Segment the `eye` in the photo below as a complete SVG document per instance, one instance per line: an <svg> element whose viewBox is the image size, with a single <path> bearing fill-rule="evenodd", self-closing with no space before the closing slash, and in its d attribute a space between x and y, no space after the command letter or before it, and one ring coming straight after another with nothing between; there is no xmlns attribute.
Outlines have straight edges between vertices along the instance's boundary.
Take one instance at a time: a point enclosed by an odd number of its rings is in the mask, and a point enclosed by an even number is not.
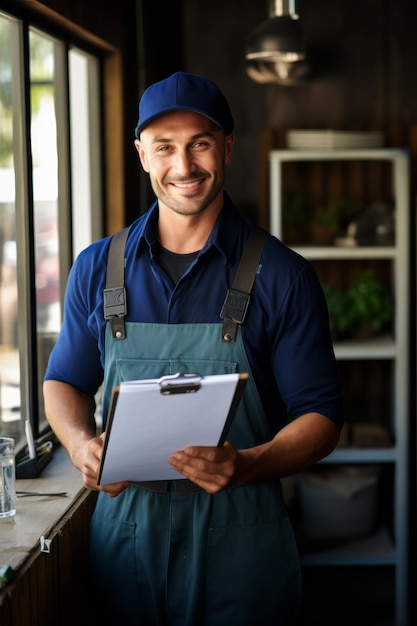
<svg viewBox="0 0 417 626"><path fill-rule="evenodd" d="M193 146L191 146L193 150L202 150L206 149L209 145L210 144L206 141L196 141L196 142L191 145Z"/></svg>
<svg viewBox="0 0 417 626"><path fill-rule="evenodd" d="M157 153L166 152L167 152L171 150L171 146L162 144L158 146L156 146L155 150Z"/></svg>

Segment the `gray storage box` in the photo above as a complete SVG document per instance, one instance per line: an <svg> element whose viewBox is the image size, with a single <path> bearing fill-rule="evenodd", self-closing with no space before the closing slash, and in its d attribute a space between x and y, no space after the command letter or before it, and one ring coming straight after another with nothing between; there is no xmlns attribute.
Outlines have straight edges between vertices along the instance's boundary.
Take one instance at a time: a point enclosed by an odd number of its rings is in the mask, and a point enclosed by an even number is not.
<svg viewBox="0 0 417 626"><path fill-rule="evenodd" d="M358 467L354 466L331 469L324 468L320 471L303 474L298 484L298 498L300 521L300 526L306 534L313 538L351 538L371 534L375 528L377 504L379 467Z"/></svg>

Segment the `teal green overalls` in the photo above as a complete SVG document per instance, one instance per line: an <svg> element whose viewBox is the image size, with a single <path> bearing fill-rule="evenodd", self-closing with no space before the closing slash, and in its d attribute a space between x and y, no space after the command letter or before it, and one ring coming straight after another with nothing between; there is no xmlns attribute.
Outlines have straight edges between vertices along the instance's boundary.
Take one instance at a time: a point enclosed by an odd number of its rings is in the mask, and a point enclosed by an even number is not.
<svg viewBox="0 0 417 626"><path fill-rule="evenodd" d="M115 499L100 492L92 520L90 534L90 559L93 579L98 588L107 623L117 626L272 626L290 623L289 619L301 605L301 579L298 553L292 529L282 497L280 481L228 488L215 495L205 493L176 493L175 483L170 483L163 493L132 484ZM271 436L261 401L252 376L239 328L234 342L221 342L222 324L156 324L128 322L126 326L126 340L114 340L108 323L106 333L105 394L123 380L154 378L179 372L209 375L247 371L249 380L227 438L238 449L248 448L269 440Z"/></svg>

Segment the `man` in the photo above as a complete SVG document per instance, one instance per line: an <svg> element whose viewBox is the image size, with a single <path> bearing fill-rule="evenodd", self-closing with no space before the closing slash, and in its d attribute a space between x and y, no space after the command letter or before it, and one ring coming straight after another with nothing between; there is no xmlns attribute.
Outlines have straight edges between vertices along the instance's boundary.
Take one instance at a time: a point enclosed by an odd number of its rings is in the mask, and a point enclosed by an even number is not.
<svg viewBox="0 0 417 626"><path fill-rule="evenodd" d="M237 327L235 341L222 332L222 308L253 225L240 216L223 189L226 165L231 162L235 127L229 105L218 87L207 78L180 72L148 88L141 98L135 145L157 199L148 212L131 225L125 251L125 281L127 293L126 337L115 338L102 312L109 238L94 243L78 256L68 280L63 328L49 361L44 388L47 415L51 425L89 489L100 491L90 530L90 558L97 603L111 624L199 626L266 625L289 623L300 607L301 590L298 554L282 497L279 479L309 466L334 450L343 421L339 381L330 335L326 303L312 266L269 234L266 239L245 319ZM97 486L104 435L96 436L93 398L104 377L103 406L104 426L112 387L122 380L154 378L179 371L195 371L204 375L237 371L249 373L249 381L224 447L191 447L175 452L168 461L185 479L160 483L121 483Z"/></svg>

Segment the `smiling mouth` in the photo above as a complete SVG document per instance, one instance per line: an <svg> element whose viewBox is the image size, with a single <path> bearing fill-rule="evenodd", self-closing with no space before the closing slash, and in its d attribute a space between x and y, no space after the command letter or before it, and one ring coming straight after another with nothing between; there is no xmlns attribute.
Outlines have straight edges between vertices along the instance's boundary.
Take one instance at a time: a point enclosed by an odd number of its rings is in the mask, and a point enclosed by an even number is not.
<svg viewBox="0 0 417 626"><path fill-rule="evenodd" d="M187 179L185 178L176 180L174 179L167 182L180 190L196 190L207 178L207 174L200 172L196 171L189 174Z"/></svg>
<svg viewBox="0 0 417 626"><path fill-rule="evenodd" d="M170 184L172 184L176 187L183 189L192 189L198 187L201 183L201 179L197 180L195 180L190 182L184 183L186 182L175 182L175 181Z"/></svg>
<svg viewBox="0 0 417 626"><path fill-rule="evenodd" d="M196 179L185 181L170 181L169 185L172 185L176 189L180 191L189 192L198 191L206 179L206 177L200 177Z"/></svg>

